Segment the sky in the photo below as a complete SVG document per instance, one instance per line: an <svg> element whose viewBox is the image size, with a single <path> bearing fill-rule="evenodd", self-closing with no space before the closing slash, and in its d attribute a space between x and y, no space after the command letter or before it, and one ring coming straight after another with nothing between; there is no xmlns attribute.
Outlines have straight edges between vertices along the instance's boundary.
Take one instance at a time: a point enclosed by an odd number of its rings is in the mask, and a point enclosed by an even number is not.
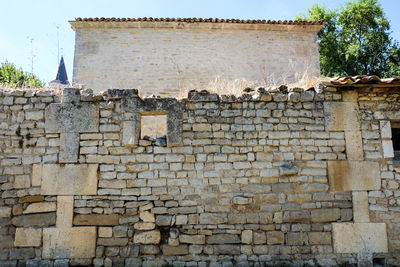
<svg viewBox="0 0 400 267"><path fill-rule="evenodd" d="M254 19L289 20L302 13L306 13L307 9L314 3L322 4L331 9L342 7L347 0L211 0L201 0L197 1L183 0L33 0L0 0L0 16L2 23L0 27L0 62L8 61L28 72L33 71L41 80L48 82L54 79L57 70L59 54L63 54L70 83L72 79L72 73L74 50L74 41L75 35L68 22L79 17L128 17L132 18L143 17L169 17L182 18L186 17ZM387 17L391 23L392 37L400 42L400 17L397 13L400 9L400 0L379 0Z"/></svg>

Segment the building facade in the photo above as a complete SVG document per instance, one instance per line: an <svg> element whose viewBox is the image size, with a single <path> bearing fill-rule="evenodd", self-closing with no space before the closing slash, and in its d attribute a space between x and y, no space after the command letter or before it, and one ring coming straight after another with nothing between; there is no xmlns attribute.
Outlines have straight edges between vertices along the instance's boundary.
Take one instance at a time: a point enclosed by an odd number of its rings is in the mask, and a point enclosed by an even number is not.
<svg viewBox="0 0 400 267"><path fill-rule="evenodd" d="M143 95L177 96L188 89L207 89L210 83L217 79L230 80L240 79L266 86L297 81L305 75L309 77L320 77L317 33L323 26L323 22L306 22L253 20L185 19L78 19L70 22L76 33L73 79L74 84L97 90L103 90L111 88L138 88Z"/></svg>

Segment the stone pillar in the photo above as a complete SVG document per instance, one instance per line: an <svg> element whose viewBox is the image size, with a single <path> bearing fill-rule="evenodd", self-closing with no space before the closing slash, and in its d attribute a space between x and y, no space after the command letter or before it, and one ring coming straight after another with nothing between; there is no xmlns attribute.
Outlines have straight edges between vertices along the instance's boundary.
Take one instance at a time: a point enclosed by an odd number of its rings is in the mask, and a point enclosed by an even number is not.
<svg viewBox="0 0 400 267"><path fill-rule="evenodd" d="M386 225L385 223L371 223L369 215L368 190L381 190L381 179L380 166L378 162L364 160L364 155L360 123L360 116L358 106L358 94L356 90L343 92L343 102L324 102L324 110L326 121L326 130L330 132L339 131L345 133L346 150L347 160L339 161L328 161L328 172L330 188L330 192L352 192L353 208L353 223L333 223L332 227L333 245L335 253L358 253L358 266L372 266L372 253L388 252Z"/></svg>

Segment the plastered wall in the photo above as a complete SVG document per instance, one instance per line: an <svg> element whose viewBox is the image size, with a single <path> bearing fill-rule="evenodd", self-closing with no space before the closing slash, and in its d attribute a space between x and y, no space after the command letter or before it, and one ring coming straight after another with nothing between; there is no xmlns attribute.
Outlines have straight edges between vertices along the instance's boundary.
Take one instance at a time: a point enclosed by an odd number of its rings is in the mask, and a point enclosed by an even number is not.
<svg viewBox="0 0 400 267"><path fill-rule="evenodd" d="M111 88L139 88L141 94L148 96L152 94L156 95L176 97L187 89L205 89L217 79L223 81L239 79L262 84L272 84L286 82L293 82L306 76L310 78L319 76L319 65L317 33L321 26L290 26L269 25L264 29L254 24L242 29L241 25L229 24L224 28L206 23L201 23L197 25L180 23L175 26L168 24L167 28L151 22L135 25L120 23L116 26L108 22L94 24L79 22L71 22L76 31L73 82L95 90L103 90Z"/></svg>

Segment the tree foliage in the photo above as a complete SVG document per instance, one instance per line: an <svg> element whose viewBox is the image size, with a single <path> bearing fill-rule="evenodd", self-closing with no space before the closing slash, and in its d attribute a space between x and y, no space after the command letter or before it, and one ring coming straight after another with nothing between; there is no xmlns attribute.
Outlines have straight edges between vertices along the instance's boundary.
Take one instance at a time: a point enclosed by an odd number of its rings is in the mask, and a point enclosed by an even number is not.
<svg viewBox="0 0 400 267"><path fill-rule="evenodd" d="M25 72L21 69L17 69L13 64L6 61L5 63L1 63L0 72L0 86L6 87L17 88L34 88L43 87L44 84L38 77L31 73Z"/></svg>
<svg viewBox="0 0 400 267"><path fill-rule="evenodd" d="M326 25L318 34L320 54L321 74L325 76L350 75L377 75L383 77L387 77L396 75L400 75L400 49L398 43L391 38L390 33L390 24L377 0L355 0L347 2L340 10L330 10L323 6L315 4L308 10L307 14L296 17L297 20L311 20L313 21L322 20L326 21Z"/></svg>

